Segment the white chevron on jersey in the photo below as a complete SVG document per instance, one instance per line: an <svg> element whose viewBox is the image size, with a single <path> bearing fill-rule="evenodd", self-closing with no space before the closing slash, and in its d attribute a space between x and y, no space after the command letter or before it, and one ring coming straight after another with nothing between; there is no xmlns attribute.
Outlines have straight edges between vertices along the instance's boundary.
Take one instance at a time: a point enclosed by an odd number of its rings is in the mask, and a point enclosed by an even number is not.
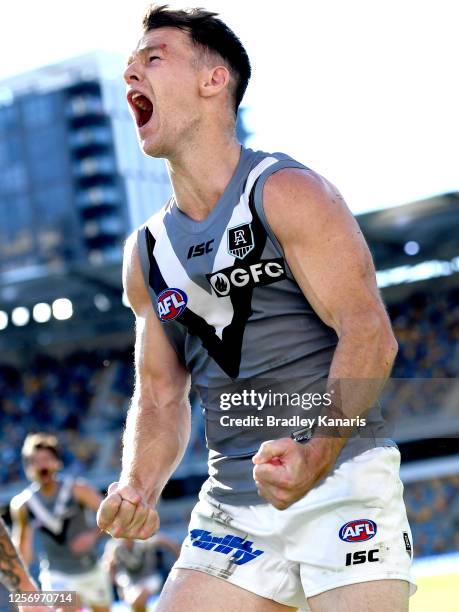
<svg viewBox="0 0 459 612"><path fill-rule="evenodd" d="M234 311L229 297L220 298L207 292L191 280L175 253L166 231L163 221L166 212L164 208L151 218L146 224L156 241L153 253L167 287L175 287L184 291L188 297L187 308L205 320L210 325L214 327L217 335L221 340L223 329L229 325L233 319Z"/></svg>
<svg viewBox="0 0 459 612"><path fill-rule="evenodd" d="M251 190L256 179L268 168L279 161L277 158L271 157L266 157L249 173L247 178L245 190L244 192L248 200L248 198Z"/></svg>
<svg viewBox="0 0 459 612"><path fill-rule="evenodd" d="M252 215L249 206L249 196L255 181L266 169L279 161L275 158L271 157L266 157L258 164L252 170L248 175L244 191L240 198L238 204L234 207L232 215L228 224L222 236L214 261L213 272L232 266L236 258L229 253L227 247L227 229L233 227L252 222Z"/></svg>
<svg viewBox="0 0 459 612"><path fill-rule="evenodd" d="M146 225L155 239L154 256L165 282L168 287L175 287L184 291L188 297L187 308L202 318L210 325L215 328L216 335L221 339L224 328L231 324L234 314L234 310L229 296L222 297L216 296L212 290L210 294L191 280L176 254L167 234L164 222L164 217L168 210L167 205L147 221ZM278 161L275 157L266 157L248 175L245 189L238 203L234 208L230 221L222 236L215 258L213 271L234 265L235 257L229 254L227 250L227 228L252 221L252 215L248 204L250 192L256 179L261 175L264 170Z"/></svg>
<svg viewBox="0 0 459 612"><path fill-rule="evenodd" d="M65 478L56 499L52 511L45 507L43 503L36 494L39 487L33 486L29 487L31 494L26 501L27 506L31 509L35 517L39 523L47 528L56 535L61 534L63 527L63 518L66 510L66 506L72 494L74 482L72 478Z"/></svg>

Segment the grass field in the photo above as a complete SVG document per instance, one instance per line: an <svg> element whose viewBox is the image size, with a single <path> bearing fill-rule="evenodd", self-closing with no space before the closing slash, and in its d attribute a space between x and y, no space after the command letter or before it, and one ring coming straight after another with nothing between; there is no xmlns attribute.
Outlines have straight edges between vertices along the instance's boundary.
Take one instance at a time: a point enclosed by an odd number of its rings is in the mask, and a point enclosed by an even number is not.
<svg viewBox="0 0 459 612"><path fill-rule="evenodd" d="M459 554L452 554L434 558L425 559L415 563L414 568L418 584L418 589L415 595L413 595L410 601L410 612L459 612Z"/></svg>

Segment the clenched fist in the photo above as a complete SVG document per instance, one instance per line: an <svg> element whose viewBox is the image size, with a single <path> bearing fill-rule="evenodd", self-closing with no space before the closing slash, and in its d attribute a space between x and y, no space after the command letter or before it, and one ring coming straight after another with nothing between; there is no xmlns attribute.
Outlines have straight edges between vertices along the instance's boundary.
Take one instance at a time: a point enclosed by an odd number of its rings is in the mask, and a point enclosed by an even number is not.
<svg viewBox="0 0 459 612"><path fill-rule="evenodd" d="M149 539L159 528L159 517L157 511L143 500L141 495L135 491L133 487L115 482L109 486L107 497L102 501L97 514L97 523L99 528L116 538L137 539Z"/></svg>
<svg viewBox="0 0 459 612"><path fill-rule="evenodd" d="M255 465L253 475L259 494L277 509L283 510L300 499L330 470L336 458L336 452L333 446L333 441L323 438L311 439L307 444L303 445L290 438L281 438L281 439L264 442L252 460Z"/></svg>

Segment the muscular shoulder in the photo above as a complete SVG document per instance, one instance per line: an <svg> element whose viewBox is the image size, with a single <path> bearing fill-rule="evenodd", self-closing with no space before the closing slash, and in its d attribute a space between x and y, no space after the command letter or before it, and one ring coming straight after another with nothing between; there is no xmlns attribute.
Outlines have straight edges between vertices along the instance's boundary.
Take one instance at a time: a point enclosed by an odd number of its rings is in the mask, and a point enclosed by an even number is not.
<svg viewBox="0 0 459 612"><path fill-rule="evenodd" d="M124 248L123 259L123 281L127 280L126 279L126 275L130 274L133 269L137 267L139 257L138 252L138 234L139 230L137 229L129 235L125 242Z"/></svg>
<svg viewBox="0 0 459 612"><path fill-rule="evenodd" d="M267 178L264 190L266 196L273 198L284 198L287 196L294 198L299 196L306 197L312 201L318 198L332 198L330 199L342 198L335 186L328 180L313 170L306 168L285 168L276 171Z"/></svg>
<svg viewBox="0 0 459 612"><path fill-rule="evenodd" d="M269 221L284 231L288 229L307 231L308 227L316 229L341 214L351 215L343 198L336 187L329 181L314 171L308 169L286 168L274 173L267 179L264 189L263 197L264 209ZM309 220L306 228L304 224L305 218Z"/></svg>
<svg viewBox="0 0 459 612"><path fill-rule="evenodd" d="M140 233L139 230L135 230L127 239L125 243L123 261L123 285L126 297L132 309L137 316L145 316L146 310L151 308L150 298L146 287L140 259L138 242Z"/></svg>

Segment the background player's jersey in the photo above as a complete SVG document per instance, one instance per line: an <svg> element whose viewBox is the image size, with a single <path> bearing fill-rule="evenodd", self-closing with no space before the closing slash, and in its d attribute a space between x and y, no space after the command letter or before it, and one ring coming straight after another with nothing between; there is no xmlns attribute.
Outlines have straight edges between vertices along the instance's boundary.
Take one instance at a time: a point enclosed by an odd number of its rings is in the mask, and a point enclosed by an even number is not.
<svg viewBox="0 0 459 612"><path fill-rule="evenodd" d="M246 417L266 417L268 410L251 401L247 406L230 399L230 407L221 407L224 394L253 390L258 393L281 392L304 394L324 390L337 340L336 333L322 322L303 295L285 261L282 249L267 222L262 205L263 186L269 175L283 168L305 168L285 154L269 154L242 148L239 162L233 176L217 204L204 221L194 221L181 212L173 199L139 229L138 241L144 276L155 309L169 339L189 372L202 400L206 422L210 476L207 486L209 494L218 500L233 504L261 504L252 476L252 458L263 440L284 437L299 427L267 426L264 420L252 421ZM339 462L387 441L377 439L378 422L369 434L349 441L339 458ZM284 406L270 406L271 416L290 416L294 413ZM312 417L307 408L296 408L299 417ZM221 417L246 418L238 426Z"/></svg>
<svg viewBox="0 0 459 612"><path fill-rule="evenodd" d="M133 540L131 546L126 546L123 542L117 541L112 542L114 549L113 553L115 558L117 574L124 574L131 584L158 573L158 563L157 550L150 540L145 541Z"/></svg>
<svg viewBox="0 0 459 612"><path fill-rule="evenodd" d="M43 496L39 491L39 485L31 484L23 493L31 523L38 537L38 545L40 552L40 567L69 574L80 574L90 571L96 564L97 558L93 551L81 554L74 553L70 548L70 544L76 536L91 529L86 518L86 510L74 497L72 492L74 480L70 478L65 478L59 482L56 492L51 496Z"/></svg>

